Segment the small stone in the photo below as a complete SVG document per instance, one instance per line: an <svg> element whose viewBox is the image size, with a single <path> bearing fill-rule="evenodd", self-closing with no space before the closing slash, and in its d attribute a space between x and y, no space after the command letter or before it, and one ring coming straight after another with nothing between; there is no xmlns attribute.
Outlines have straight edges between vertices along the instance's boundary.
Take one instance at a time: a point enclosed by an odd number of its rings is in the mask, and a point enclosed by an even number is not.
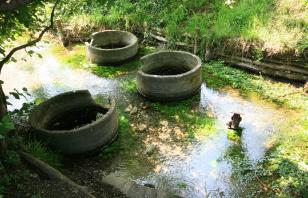
<svg viewBox="0 0 308 198"><path fill-rule="evenodd" d="M166 127L167 127L169 123L167 122L169 121L164 120L160 122L160 124Z"/></svg>
<svg viewBox="0 0 308 198"><path fill-rule="evenodd" d="M137 107L133 107L130 112L130 114L134 114L137 113L138 110Z"/></svg>
<svg viewBox="0 0 308 198"><path fill-rule="evenodd" d="M30 174L30 177L36 179L40 178L38 177L40 176L36 173L32 173L34 174Z"/></svg>
<svg viewBox="0 0 308 198"><path fill-rule="evenodd" d="M137 130L141 132L145 131L147 129L147 125L145 124L140 124L137 126Z"/></svg>
<svg viewBox="0 0 308 198"><path fill-rule="evenodd" d="M143 110L148 109L150 106L147 104L141 103L141 105L140 105Z"/></svg>
<svg viewBox="0 0 308 198"><path fill-rule="evenodd" d="M130 112L132 109L133 107L131 103L125 110L125 112Z"/></svg>
<svg viewBox="0 0 308 198"><path fill-rule="evenodd" d="M152 155L154 152L156 148L156 146L152 144L146 146L145 154L148 155Z"/></svg>

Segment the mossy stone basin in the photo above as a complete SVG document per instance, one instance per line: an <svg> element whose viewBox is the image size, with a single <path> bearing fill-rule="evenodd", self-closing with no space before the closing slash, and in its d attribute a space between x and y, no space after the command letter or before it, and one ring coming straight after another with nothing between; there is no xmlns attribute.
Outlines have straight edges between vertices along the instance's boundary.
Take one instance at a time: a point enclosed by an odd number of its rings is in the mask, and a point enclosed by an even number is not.
<svg viewBox="0 0 308 198"><path fill-rule="evenodd" d="M147 98L151 100L158 101L171 101L183 99L187 98L193 95L199 91L202 82L201 73L201 61L199 57L190 53L181 51L161 51L142 57L143 65L137 74L137 89L140 94Z"/></svg>
<svg viewBox="0 0 308 198"><path fill-rule="evenodd" d="M65 154L71 155L91 152L105 146L113 141L117 137L118 121L118 115L116 111L114 100L110 100L110 104L105 107L95 102L88 90L80 90L78 91L72 91L60 94L55 96L35 107L31 113L29 119L30 124L33 128L38 137L46 141L53 148Z"/></svg>
<svg viewBox="0 0 308 198"><path fill-rule="evenodd" d="M86 42L87 50L87 56L89 60L93 63L100 65L109 64L119 64L129 60L133 58L137 54L138 50L138 38L133 34L129 32L124 31L110 30L105 30L107 31L97 32L92 34L92 38L90 43Z"/></svg>

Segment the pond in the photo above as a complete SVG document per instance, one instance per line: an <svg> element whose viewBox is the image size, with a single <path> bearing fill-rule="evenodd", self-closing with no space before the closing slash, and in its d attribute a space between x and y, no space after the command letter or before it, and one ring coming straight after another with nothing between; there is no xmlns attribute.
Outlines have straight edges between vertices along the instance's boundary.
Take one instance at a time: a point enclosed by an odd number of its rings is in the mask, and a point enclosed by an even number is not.
<svg viewBox="0 0 308 198"><path fill-rule="evenodd" d="M245 195L245 187L251 185L251 181L242 177L242 170L249 170L253 172L258 163L262 162L269 141L277 126L284 121L284 113L261 101L251 101L242 97L231 91L226 92L214 90L203 83L199 95L180 104L189 108L183 113L191 120L211 120L210 126L201 127L197 124L184 123L185 119L177 118L177 115L171 116L155 107L175 108L174 114L180 113L181 109L176 109L177 103L167 104L150 103L133 91L128 91L121 86L125 82L134 82L136 70L112 79L102 78L93 74L88 70L71 67L62 64L55 55L50 52L51 44L43 44L35 49L43 54L43 59L35 58L30 59L26 62L11 63L5 67L2 73L2 79L5 83L3 87L6 94L15 88L20 90L24 87L28 88L32 95L28 100L33 100L37 98L48 98L65 91L77 89L87 89L96 97L112 96L116 99L120 112L121 122L125 118L128 122L129 131L136 143L124 152L120 152L107 160L100 155L79 160L65 164L64 173L75 179L83 176L88 184L94 190L103 177L109 174L114 174L131 179L139 184L150 184L159 189L184 197L204 197L210 194L214 196L240 197ZM226 124L234 112L241 113L243 119L240 125L243 129L242 135L232 140L229 135ZM10 98L9 102L13 104L10 109L20 108L25 99L17 100ZM186 131L192 131L193 136L186 135ZM24 54L18 54L19 59L23 58ZM194 133L196 129L199 133Z"/></svg>

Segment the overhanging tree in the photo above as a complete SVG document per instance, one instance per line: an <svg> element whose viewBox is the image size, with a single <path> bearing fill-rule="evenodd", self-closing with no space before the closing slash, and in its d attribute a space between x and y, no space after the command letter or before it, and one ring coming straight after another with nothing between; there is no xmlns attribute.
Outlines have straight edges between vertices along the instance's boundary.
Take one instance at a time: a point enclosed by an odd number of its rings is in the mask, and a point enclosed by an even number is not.
<svg viewBox="0 0 308 198"><path fill-rule="evenodd" d="M14 54L18 51L34 45L41 40L44 34L48 31L52 29L54 25L54 21L55 11L58 4L60 0L56 0L52 8L51 12L50 17L46 25L46 19L42 16L46 9L45 8L46 4L53 1L33 0L13 0L9 1L5 0L0 0L0 76L3 68L12 58ZM22 45L12 48L6 52L7 44L11 41L15 40L19 36L26 32L32 36L28 42ZM7 107L6 98L2 88L2 81L0 81L0 121L7 112ZM40 33L35 36L38 31Z"/></svg>

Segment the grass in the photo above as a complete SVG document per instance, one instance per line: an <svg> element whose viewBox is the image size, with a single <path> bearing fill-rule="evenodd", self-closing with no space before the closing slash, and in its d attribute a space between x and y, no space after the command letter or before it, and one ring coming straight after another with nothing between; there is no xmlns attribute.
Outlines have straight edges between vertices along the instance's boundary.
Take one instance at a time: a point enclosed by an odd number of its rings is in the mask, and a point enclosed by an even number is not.
<svg viewBox="0 0 308 198"><path fill-rule="evenodd" d="M264 162L258 165L256 172L259 177L271 190L264 190L256 196L277 197L307 197L308 193L307 187L308 181L308 157L307 152L308 146L308 125L307 114L300 114L296 116L290 116L289 120L277 130L281 132L275 136L276 140L275 143L268 151Z"/></svg>
<svg viewBox="0 0 308 198"><path fill-rule="evenodd" d="M308 101L307 97L304 93L302 88L298 88L288 83L280 82L270 79L272 78L265 77L261 75L256 75L250 74L242 70L233 68L228 66L224 64L220 61L215 61L210 63L203 66L203 79L208 86L218 89L227 89L230 87L239 90L240 94L245 97L253 97L255 96L273 103L280 106L283 106L294 109L305 109L308 105Z"/></svg>
<svg viewBox="0 0 308 198"><path fill-rule="evenodd" d="M61 155L58 154L51 150L47 148L46 144L40 141L34 140L32 140L26 144L25 147L27 151L35 157L39 159L53 167L60 169L62 168L61 159Z"/></svg>
<svg viewBox="0 0 308 198"><path fill-rule="evenodd" d="M62 17L77 34L80 28L87 29L96 29L99 27L103 29L121 29L140 33L147 37L149 28L156 27L161 28L169 40L173 42L185 41L185 33L193 37L195 33L196 27L200 28L201 35L203 42L214 43L218 43L227 39L234 39L239 42L252 44L259 50L263 52L269 52L273 54L295 50L296 54L304 51L308 47L307 38L307 5L305 0L254 0L232 1L219 0L209 1L185 0L169 0L163 1L159 0L151 1L142 0L137 2L131 0L101 1L95 0L86 4L82 1L76 1L72 4L68 3ZM230 48L235 46L226 46Z"/></svg>
<svg viewBox="0 0 308 198"><path fill-rule="evenodd" d="M237 131L231 130L230 129L227 131L227 135L228 139L236 142L240 142L241 140L241 131Z"/></svg>
<svg viewBox="0 0 308 198"><path fill-rule="evenodd" d="M105 159L107 159L119 154L119 152L128 152L130 151L129 147L130 148L134 146L136 142L134 137L135 137L136 134L135 134L133 129L131 128L129 119L126 115L125 113L121 112L120 113L119 118L120 116L119 136L117 140L118 141L116 141L105 149L103 151L100 155Z"/></svg>
<svg viewBox="0 0 308 198"><path fill-rule="evenodd" d="M193 139L199 136L204 136L212 134L216 131L215 128L215 119L209 117L199 112L199 110L194 108L199 105L195 105L200 101L200 96L198 95L196 96L182 101L169 103L154 103L152 106L153 108L161 113L161 115L166 117L171 122L179 124L183 124L188 134L188 139Z"/></svg>

